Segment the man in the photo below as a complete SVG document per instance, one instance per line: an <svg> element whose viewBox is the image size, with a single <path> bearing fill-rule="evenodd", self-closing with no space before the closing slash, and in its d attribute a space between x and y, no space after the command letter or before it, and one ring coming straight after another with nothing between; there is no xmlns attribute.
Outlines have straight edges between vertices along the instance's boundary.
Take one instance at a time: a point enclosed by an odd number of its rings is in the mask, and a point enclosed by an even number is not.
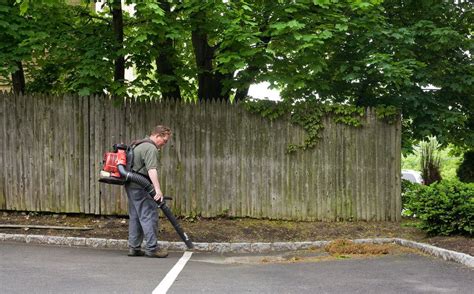
<svg viewBox="0 0 474 294"><path fill-rule="evenodd" d="M129 182L125 186L128 197L129 229L129 256L142 256L164 258L169 255L166 249L157 247L157 239L158 207L156 203L142 187L135 183ZM166 144L171 136L171 131L168 127L157 125L152 131L149 137L145 138L142 143L134 148L133 171L148 177L151 181L156 192L154 200L159 201L163 201L163 195L158 178L158 150ZM144 238L146 243L144 253L141 249L141 244Z"/></svg>

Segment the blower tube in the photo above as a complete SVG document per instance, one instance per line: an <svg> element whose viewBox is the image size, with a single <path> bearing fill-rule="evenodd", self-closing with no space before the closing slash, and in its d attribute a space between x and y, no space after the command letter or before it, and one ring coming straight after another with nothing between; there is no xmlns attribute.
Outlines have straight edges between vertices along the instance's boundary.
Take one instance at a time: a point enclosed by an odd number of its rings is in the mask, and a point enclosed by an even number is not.
<svg viewBox="0 0 474 294"><path fill-rule="evenodd" d="M143 187L152 198L157 194L152 184L147 178L137 173L133 172L126 171L125 167L122 165L118 165L118 170L121 176L125 178L126 181L131 181ZM165 200L157 202L159 208L164 212L164 213L175 229L178 234L184 242L188 249L193 249L194 245L187 235L180 226L170 209L166 204Z"/></svg>

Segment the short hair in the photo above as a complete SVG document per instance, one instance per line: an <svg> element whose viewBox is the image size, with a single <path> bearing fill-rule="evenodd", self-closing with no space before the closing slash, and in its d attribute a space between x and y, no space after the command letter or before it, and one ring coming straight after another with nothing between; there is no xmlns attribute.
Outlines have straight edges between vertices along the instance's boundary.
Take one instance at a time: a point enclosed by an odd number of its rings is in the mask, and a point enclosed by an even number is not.
<svg viewBox="0 0 474 294"><path fill-rule="evenodd" d="M153 135L164 136L168 135L170 136L172 132L171 132L170 128L162 125L157 125L159 126L155 126L151 132L150 136L151 135Z"/></svg>

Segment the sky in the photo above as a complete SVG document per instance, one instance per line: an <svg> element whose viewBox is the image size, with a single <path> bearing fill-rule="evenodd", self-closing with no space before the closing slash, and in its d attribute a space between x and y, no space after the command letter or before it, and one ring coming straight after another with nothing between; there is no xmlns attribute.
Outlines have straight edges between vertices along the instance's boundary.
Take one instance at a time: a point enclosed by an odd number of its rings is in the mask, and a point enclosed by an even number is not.
<svg viewBox="0 0 474 294"><path fill-rule="evenodd" d="M273 89L269 89L270 83L266 82L261 82L263 83L254 84L250 86L248 95L255 98L262 99L277 100L281 100L280 94L278 90Z"/></svg>

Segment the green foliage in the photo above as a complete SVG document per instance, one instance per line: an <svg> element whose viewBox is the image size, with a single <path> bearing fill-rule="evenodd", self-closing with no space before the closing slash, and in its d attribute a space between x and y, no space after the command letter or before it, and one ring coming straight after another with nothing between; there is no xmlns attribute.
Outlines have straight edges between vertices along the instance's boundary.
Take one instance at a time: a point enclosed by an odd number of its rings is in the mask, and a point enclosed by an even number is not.
<svg viewBox="0 0 474 294"><path fill-rule="evenodd" d="M391 107L402 114L402 145L405 150L428 135L435 135L444 147L449 143L466 148L474 146L473 92L474 68L472 63L474 10L472 1L394 0L380 0L222 1L126 0L136 6L136 15L124 15L124 48L115 51L110 5L113 0L106 0L105 12L97 13L89 8L93 1L83 1L82 7L65 5L63 0L4 0L0 6L0 75L7 79L16 69L19 61L26 63L28 90L58 93L74 92L84 94L106 92L113 94L126 92L136 96L159 98L176 87L184 100L194 100L204 92L217 89L218 96L227 99L246 95L249 85L264 81L279 89L289 113L297 102L317 100L319 104L352 105L356 107L382 107L388 111ZM126 64L135 70L136 79L117 85L113 84L114 59L126 55ZM317 123L303 122L316 128Z"/></svg>
<svg viewBox="0 0 474 294"><path fill-rule="evenodd" d="M430 186L418 185L412 185L405 193L405 203L406 213L416 217L421 220L420 227L431 235L453 235L458 234L472 236L474 232L474 184L470 183L464 183L457 181L441 181Z"/></svg>
<svg viewBox="0 0 474 294"><path fill-rule="evenodd" d="M378 119L382 119L388 122L389 123L393 123L397 120L400 113L400 110L395 107L396 106L385 105L381 104L383 105L378 105L376 108L376 114Z"/></svg>
<svg viewBox="0 0 474 294"><path fill-rule="evenodd" d="M414 194L410 192L417 189L416 188L421 185L417 183L413 183L407 180L403 179L401 181L401 192L402 210L402 214L407 215L405 216L410 216L413 214L407 207L411 201L412 201L410 197Z"/></svg>
<svg viewBox="0 0 474 294"><path fill-rule="evenodd" d="M462 182L470 183L474 183L474 151L472 150L467 152L464 155L463 160L459 167L457 171L457 174L459 178Z"/></svg>
<svg viewBox="0 0 474 294"><path fill-rule="evenodd" d="M328 4L328 9L313 9L318 16L302 12L309 8L303 5L293 8L293 18L288 17L288 21L296 19L303 24L294 29L292 35L286 33L286 27L272 33L294 45L279 54L272 67L275 77L274 83L282 88L285 99L292 97L300 98L313 97L317 94L319 100L354 104L360 106L391 105L401 109L404 121L403 145L408 146L415 140L419 140L429 135L436 135L442 144L449 142L468 146L474 144L474 135L472 122L474 69L470 59L473 42L471 38L473 13L472 3L455 4L451 1L410 1L388 0L381 3L369 5L366 0L359 3L367 8L355 10L350 14L342 13L345 1ZM320 33L308 36L303 34L311 31ZM332 16L325 15L325 10L331 10ZM438 88L425 89L431 85ZM277 48L271 47L278 54Z"/></svg>
<svg viewBox="0 0 474 294"><path fill-rule="evenodd" d="M287 151L292 152L299 150L304 150L314 147L320 135L323 128L322 117L328 115L337 123L341 123L349 126L358 127L362 126L361 118L365 115L365 108L350 105L332 104L322 104L315 100L309 101L296 101L290 104L288 101L278 102L263 100L246 100L243 106L250 112L259 114L266 118L273 120L279 118L286 118L293 124L298 126L304 129L307 136L302 144L289 144ZM387 109L380 106L376 112L380 114L379 118L393 121L393 117L397 116L396 110L391 107Z"/></svg>
<svg viewBox="0 0 474 294"><path fill-rule="evenodd" d="M23 60L31 60L30 52L33 51L34 47L31 43L23 41L35 36L35 27L33 23L28 21L20 15L20 11L19 7L13 5L15 1L2 1L0 4L0 76L7 77L18 69L16 63Z"/></svg>
<svg viewBox="0 0 474 294"><path fill-rule="evenodd" d="M401 161L401 168L404 169L415 170L419 171L419 157L417 153L415 152L416 153L406 154L402 154Z"/></svg>
<svg viewBox="0 0 474 294"><path fill-rule="evenodd" d="M439 149L441 175L443 179L449 180L453 180L458 179L456 172L456 171L459 166L461 162L461 156L454 154L453 149L451 145L450 145L445 148L440 150Z"/></svg>
<svg viewBox="0 0 474 294"><path fill-rule="evenodd" d="M439 151L440 145L435 137L429 137L428 141L424 141L420 142L420 165L422 173L422 176L426 185L429 185L435 182L439 182L442 178L441 179L440 166L440 158Z"/></svg>
<svg viewBox="0 0 474 294"><path fill-rule="evenodd" d="M104 23L105 19L93 18L89 15L89 10L84 7L67 5L61 1L16 1L21 2L20 6L0 6L0 25L4 24L5 29L0 35L0 49L0 64L4 65L0 71L0 75L6 77L14 71L14 61L22 61L27 69L27 90L31 92L47 92L56 94L67 93L78 93L82 95L87 95L109 91L113 88L112 80L113 76L113 65L112 61L114 57L112 35Z"/></svg>

